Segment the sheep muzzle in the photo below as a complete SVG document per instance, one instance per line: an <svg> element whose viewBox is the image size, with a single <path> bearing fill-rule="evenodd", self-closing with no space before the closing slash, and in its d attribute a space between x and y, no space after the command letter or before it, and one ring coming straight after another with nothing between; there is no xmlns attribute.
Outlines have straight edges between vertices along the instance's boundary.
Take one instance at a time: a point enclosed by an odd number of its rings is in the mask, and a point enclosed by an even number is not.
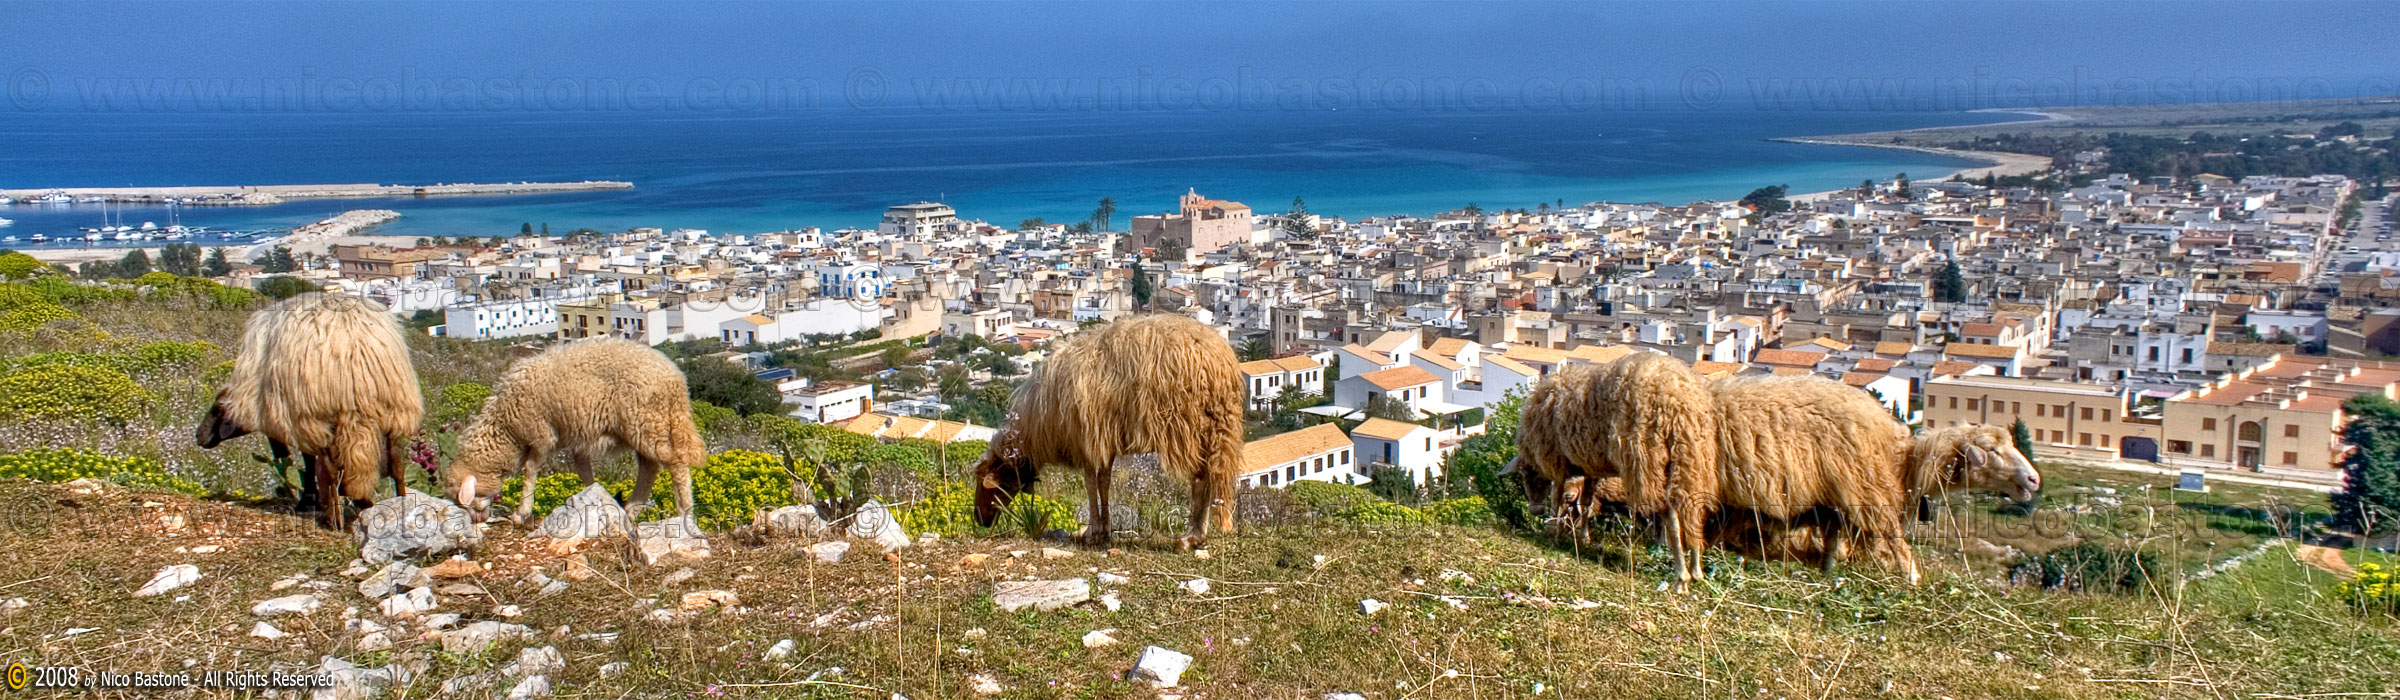
<svg viewBox="0 0 2400 700"><path fill-rule="evenodd" d="M204 418L197 427L195 434L195 443L203 449L211 449L224 442L246 435L250 432L226 419L221 404L212 404Z"/></svg>

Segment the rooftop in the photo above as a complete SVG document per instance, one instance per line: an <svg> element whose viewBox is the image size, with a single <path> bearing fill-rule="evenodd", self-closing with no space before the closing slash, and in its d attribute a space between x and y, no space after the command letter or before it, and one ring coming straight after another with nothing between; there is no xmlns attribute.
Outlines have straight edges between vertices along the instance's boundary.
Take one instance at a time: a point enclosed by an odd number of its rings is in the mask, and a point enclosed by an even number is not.
<svg viewBox="0 0 2400 700"><path fill-rule="evenodd" d="M1351 443L1347 435L1330 423L1322 423L1313 426L1252 441L1245 445L1243 453L1245 474L1260 471L1312 456L1349 447Z"/></svg>

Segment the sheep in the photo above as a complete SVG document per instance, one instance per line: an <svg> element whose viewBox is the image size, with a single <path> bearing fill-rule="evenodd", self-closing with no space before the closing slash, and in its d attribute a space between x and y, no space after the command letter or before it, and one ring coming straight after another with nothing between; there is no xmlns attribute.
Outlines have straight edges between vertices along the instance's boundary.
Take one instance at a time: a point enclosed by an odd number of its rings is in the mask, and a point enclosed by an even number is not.
<svg viewBox="0 0 2400 700"><path fill-rule="evenodd" d="M420 390L398 322L384 307L370 300L339 293L308 293L274 304L249 318L234 368L196 431L196 441L205 449L253 431L266 435L279 458L289 450L300 452L326 527L346 530L346 517L335 500L337 493L361 505L374 499L378 482L387 473L395 482L395 493L405 490L406 442L417 434L424 410Z"/></svg>
<svg viewBox="0 0 2400 700"><path fill-rule="evenodd" d="M673 362L652 348L626 340L600 336L554 346L509 368L461 435L459 453L444 474L455 501L467 505L471 518L482 522L508 473L522 473L524 491L513 516L521 523L530 518L539 466L558 450L570 454L585 486L595 482L592 460L624 449L635 454L639 468L628 508L631 515L648 506L654 479L661 466L671 471L681 514L693 514L691 469L707 460L706 448L692 416L685 377Z"/></svg>
<svg viewBox="0 0 2400 700"><path fill-rule="evenodd" d="M1186 535L1177 542L1185 550L1201 545L1212 521L1217 531L1230 534L1234 529L1234 484L1243 466L1243 382L1229 344L1204 324L1176 315L1151 315L1117 321L1064 338L1016 391L1008 424L998 434L976 468L975 521L982 526L992 526L1003 506L1036 481L1041 465L1060 464L1083 473L1091 518L1080 538L1089 545L1105 545L1110 537L1110 488L1113 460L1126 454L1157 453L1165 473L1190 482L1191 508Z"/></svg>
<svg viewBox="0 0 2400 700"><path fill-rule="evenodd" d="M1662 354L1635 353L1602 366L1573 366L1560 369L1528 395L1518 436L1528 496L1574 524L1605 502L1621 502L1636 516L1662 516L1680 579L1696 578L1700 569L1699 553L1705 542L1706 511L1701 500L1681 495L1712 490L1716 467L1715 416L1703 381L1680 361ZM1668 489L1661 484L1681 484L1681 489Z"/></svg>
<svg viewBox="0 0 2400 700"><path fill-rule="evenodd" d="M2005 430L1991 426L1969 425L1938 429L1913 438L1874 398L1845 384L1814 376L1731 377L1709 386L1718 423L1719 472L1714 491L1697 498L1707 510L1736 507L1777 522L1792 523L1819 507L1828 509L1823 535L1826 568L1842 560L1845 544L1856 537L1887 551L1912 585L1920 579L1914 557L1904 541L1903 527L1918 497L1958 487L1988 490L2029 501L2039 490L2039 475L2029 461L2015 451ZM1648 484L1629 483L1628 491L1643 492ZM1642 482L1644 476L1635 472L1628 482Z"/></svg>

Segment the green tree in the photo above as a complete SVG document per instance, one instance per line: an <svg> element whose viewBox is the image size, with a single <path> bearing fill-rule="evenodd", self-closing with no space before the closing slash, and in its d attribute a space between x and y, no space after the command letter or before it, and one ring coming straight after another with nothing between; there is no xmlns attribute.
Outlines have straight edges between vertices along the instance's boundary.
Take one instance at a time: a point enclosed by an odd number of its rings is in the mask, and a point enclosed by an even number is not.
<svg viewBox="0 0 2400 700"><path fill-rule="evenodd" d="M1288 236L1298 239L1312 239L1318 234L1317 229L1308 223L1310 215L1303 198L1295 197L1291 209L1287 214L1283 227Z"/></svg>
<svg viewBox="0 0 2400 700"><path fill-rule="evenodd" d="M1894 184L1895 193L1900 199L1905 200L1913 199L1913 192L1910 181L1906 173L1902 172L1895 175Z"/></svg>
<svg viewBox="0 0 2400 700"><path fill-rule="evenodd" d="M209 277L220 277L230 274L231 266L226 257L224 248L220 247L211 250L202 266L202 274Z"/></svg>
<svg viewBox="0 0 2400 700"><path fill-rule="evenodd" d="M1398 399L1386 394L1377 394L1368 401L1362 410L1368 418L1381 418L1411 423L1417 422L1420 418L1417 411Z"/></svg>
<svg viewBox="0 0 2400 700"><path fill-rule="evenodd" d="M1154 294L1151 277L1142 266L1138 255L1131 264L1131 293L1134 299L1136 309L1147 309Z"/></svg>
<svg viewBox="0 0 2400 700"><path fill-rule="evenodd" d="M1954 260L1949 260L1936 275L1933 287L1933 300L1953 303L1965 301L1967 293L1967 287L1960 268Z"/></svg>
<svg viewBox="0 0 2400 700"><path fill-rule="evenodd" d="M144 251L137 249L127 253L118 261L114 275L118 277L129 278L138 277L151 271L152 267L150 259Z"/></svg>
<svg viewBox="0 0 2400 700"><path fill-rule="evenodd" d="M1237 357L1243 361L1251 361L1267 359L1271 356L1272 350L1270 345L1263 336L1250 338L1237 347Z"/></svg>
<svg viewBox="0 0 2400 700"><path fill-rule="evenodd" d="M286 273L295 271L299 266L289 248L278 245L271 248L261 259L261 271L269 273Z"/></svg>
<svg viewBox="0 0 2400 700"><path fill-rule="evenodd" d="M912 351L904 346L896 345L887 348L879 353L879 359L886 368L896 369L908 363L912 355Z"/></svg>
<svg viewBox="0 0 2400 700"><path fill-rule="evenodd" d="M937 393L947 401L956 402L967 395L971 390L971 383L963 369L954 365L945 368L936 381Z"/></svg>
<svg viewBox="0 0 2400 700"><path fill-rule="evenodd" d="M1169 236L1160 239L1157 249L1160 259L1180 262L1187 259L1187 251L1180 239Z"/></svg>
<svg viewBox="0 0 2400 700"><path fill-rule="evenodd" d="M1493 513L1509 526L1521 530L1533 530L1539 525L1530 518L1521 475L1505 468L1516 456L1516 434L1520 422L1526 390L1521 386L1509 391L1493 408L1484 433L1466 438L1458 449L1445 458L1443 473L1454 483L1462 482L1486 501Z"/></svg>
<svg viewBox="0 0 2400 700"><path fill-rule="evenodd" d="M257 284L257 292L274 299L285 299L304 293L322 291L322 286L300 278L280 275L261 279Z"/></svg>
<svg viewBox="0 0 2400 700"><path fill-rule="evenodd" d="M2022 418L2017 418L2013 423L2010 430L2014 446L2022 456L2029 460L2034 459L2034 442L2029 428Z"/></svg>
<svg viewBox="0 0 2400 700"><path fill-rule="evenodd" d="M2370 393L2352 397L2342 407L2350 419L2341 430L2341 438L2352 449L2342 462L2344 487L2330 496L2333 527L2371 536L2382 535L2400 528L2400 404L2378 394Z"/></svg>
<svg viewBox="0 0 2400 700"><path fill-rule="evenodd" d="M1103 197L1091 215L1090 220L1098 230L1105 231L1111 228L1116 207L1113 197Z"/></svg>
<svg viewBox="0 0 2400 700"><path fill-rule="evenodd" d="M685 375L690 398L734 410L743 415L777 415L781 413L782 398L775 386L739 365L711 357L685 358L678 363Z"/></svg>
<svg viewBox="0 0 2400 700"><path fill-rule="evenodd" d="M187 243L170 243L160 249L158 260L158 269L179 276L198 276L201 271L201 255L198 245Z"/></svg>
<svg viewBox="0 0 2400 700"><path fill-rule="evenodd" d="M548 224L545 221L540 228L540 232L542 236L547 237L550 235L550 229Z"/></svg>
<svg viewBox="0 0 2400 700"><path fill-rule="evenodd" d="M528 222L521 224L520 235L530 235L534 233L534 229L532 223Z"/></svg>
<svg viewBox="0 0 2400 700"><path fill-rule="evenodd" d="M1047 225L1045 220L1041 217L1036 217L1021 220L1018 230L1025 231L1041 228Z"/></svg>
<svg viewBox="0 0 2400 700"><path fill-rule="evenodd" d="M1788 188L1785 184L1758 188L1741 198L1738 203L1749 207L1762 214L1771 214L1784 212L1790 210L1791 206L1786 196Z"/></svg>

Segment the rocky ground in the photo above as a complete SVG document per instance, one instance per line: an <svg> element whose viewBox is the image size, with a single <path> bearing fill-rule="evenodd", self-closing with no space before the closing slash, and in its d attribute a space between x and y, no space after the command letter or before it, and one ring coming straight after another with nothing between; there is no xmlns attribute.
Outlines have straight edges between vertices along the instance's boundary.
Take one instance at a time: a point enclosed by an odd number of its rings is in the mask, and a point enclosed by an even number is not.
<svg viewBox="0 0 2400 700"><path fill-rule="evenodd" d="M0 483L0 545L0 642L10 660L125 672L283 671L331 674L315 697L1173 697L1210 698L1624 697L2215 697L2384 692L2400 683L2400 653L2390 621L2356 617L2315 593L2331 580L2281 548L2207 582L2130 597L2010 588L1932 558L1927 586L1905 589L1872 569L1831 576L1800 567L1714 559L1711 578L1687 594L1664 590L1656 555L1627 571L1621 543L1594 550L1548 546L1491 530L1417 526L1264 526L1183 554L1161 535L1098 551L1019 537L896 540L879 527L819 522L791 511L740 532L637 546L609 528L584 529L572 518L521 527L497 522L475 536L428 518L383 523L368 549L274 508L129 491L109 485ZM472 554L438 553L444 533L476 540ZM232 691L192 689L165 695L219 697Z"/></svg>

